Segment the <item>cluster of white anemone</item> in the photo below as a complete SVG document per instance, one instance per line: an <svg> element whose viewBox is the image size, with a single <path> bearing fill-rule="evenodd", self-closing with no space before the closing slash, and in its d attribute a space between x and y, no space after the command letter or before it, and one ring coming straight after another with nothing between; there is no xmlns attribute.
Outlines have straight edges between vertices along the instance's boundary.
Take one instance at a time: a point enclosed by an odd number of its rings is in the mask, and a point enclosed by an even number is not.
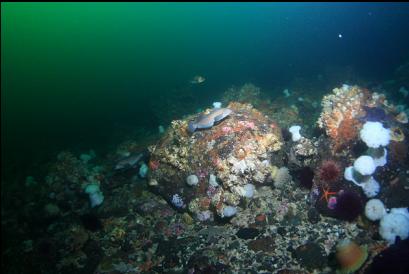
<svg viewBox="0 0 409 274"><path fill-rule="evenodd" d="M346 168L344 174L345 179L361 187L368 198L376 197L380 190L380 184L372 177L377 167L384 166L387 162L387 151L385 147L390 143L390 130L383 127L382 123L378 122L366 122L360 132L360 139L365 142L368 147L369 155L364 155L357 158L352 166ZM379 233L389 244L393 244L398 237L403 240L409 237L409 213L407 208L393 208L390 210L386 209L383 203L380 199L370 199L365 206L365 214L368 219L372 221L380 221Z"/></svg>
<svg viewBox="0 0 409 274"><path fill-rule="evenodd" d="M372 198L378 194L380 190L380 185L372 176L378 166L384 166L387 162L387 151L385 147L390 143L390 130L383 127L382 123L378 122L366 122L360 132L360 137L362 141L364 141L373 155L364 155L357 158L352 166L346 168L344 174L345 179L352 182L356 185L361 187L368 198Z"/></svg>

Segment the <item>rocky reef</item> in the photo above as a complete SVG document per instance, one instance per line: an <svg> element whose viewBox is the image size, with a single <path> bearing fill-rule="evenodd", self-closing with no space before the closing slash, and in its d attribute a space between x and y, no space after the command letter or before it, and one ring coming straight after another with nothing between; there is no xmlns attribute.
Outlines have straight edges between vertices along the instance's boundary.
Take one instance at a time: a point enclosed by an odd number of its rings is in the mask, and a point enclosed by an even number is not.
<svg viewBox="0 0 409 274"><path fill-rule="evenodd" d="M172 125L163 138L157 145L150 147L151 155L150 162L152 166L156 166L149 175L149 184L162 196L169 202L174 204L176 195L181 198L186 206L178 204L180 209L187 209L195 215L199 214L203 211L210 210L223 218L227 206L237 207L246 195L249 184L261 185L265 183L269 176L274 154L281 149L282 143L281 131L276 123L248 104L233 102L227 106L233 112L222 121L211 128L197 131L192 134L188 131L188 123L193 117L182 120L173 121ZM196 175L199 179L198 184L193 186L186 183L186 178L190 175Z"/></svg>
<svg viewBox="0 0 409 274"><path fill-rule="evenodd" d="M204 128L189 129L189 122L199 123L211 113L216 116L214 108L174 120L164 133L146 137L144 141L129 138L104 156L89 154L78 155L64 150L47 166L48 175L43 178L28 176L20 192L8 199L2 221L6 232L4 261L11 262L6 271L10 273L274 273L333 273L337 270L346 273L360 269L360 273L373 273L374 266L389 265L394 256L385 256L405 242L399 241L388 247L394 240L393 222L380 228L387 220L397 216L405 224L405 207L409 204L408 127L404 112L386 100L386 96L358 86L342 85L323 97L321 110L306 118L301 116L306 110L303 105L314 108L314 100L306 94L301 104L289 106L290 97L269 100L257 86L247 84L240 88L230 88L223 96L223 105L228 111ZM378 149L367 147L371 136L363 138L361 132L367 121L377 124L382 131L390 133L390 142L379 147L386 163L372 168L368 181L354 183L345 178L344 173L348 167L362 171L355 163L360 156L377 157ZM288 128L299 124L299 138L292 139ZM137 158L129 168L117 169L119 162ZM389 242L381 237L387 230ZM90 188L97 189L96 193L86 192Z"/></svg>

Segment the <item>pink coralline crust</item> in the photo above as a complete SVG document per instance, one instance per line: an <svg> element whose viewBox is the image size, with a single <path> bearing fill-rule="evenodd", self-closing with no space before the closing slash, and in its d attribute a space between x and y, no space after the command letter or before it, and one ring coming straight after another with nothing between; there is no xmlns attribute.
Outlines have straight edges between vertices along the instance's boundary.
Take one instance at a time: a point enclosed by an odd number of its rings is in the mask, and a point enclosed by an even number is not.
<svg viewBox="0 0 409 274"><path fill-rule="evenodd" d="M222 131L224 134L228 134L234 130L232 128L228 126L224 126L222 129Z"/></svg>
<svg viewBox="0 0 409 274"><path fill-rule="evenodd" d="M222 160L216 156L217 157L213 157L212 160L212 164L217 167L222 164Z"/></svg>
<svg viewBox="0 0 409 274"><path fill-rule="evenodd" d="M244 128L253 129L251 130L255 129L255 125L254 122L250 121L240 121L239 120L238 125L244 127Z"/></svg>
<svg viewBox="0 0 409 274"><path fill-rule="evenodd" d="M208 176L208 172L205 170L199 170L197 173L198 177L202 179L207 177Z"/></svg>
<svg viewBox="0 0 409 274"><path fill-rule="evenodd" d="M159 165L159 161L155 160L151 160L149 163L149 168L154 171L154 170L158 169Z"/></svg>
<svg viewBox="0 0 409 274"><path fill-rule="evenodd" d="M174 211L169 208L165 208L161 210L160 209L159 213L161 217L167 217L172 216L176 213Z"/></svg>
<svg viewBox="0 0 409 274"><path fill-rule="evenodd" d="M183 234L185 229L183 225L179 223L176 223L169 225L169 227L165 228L163 232L164 232L165 235L169 237L172 236L179 236Z"/></svg>
<svg viewBox="0 0 409 274"><path fill-rule="evenodd" d="M212 198L217 192L217 188L213 186L210 185L207 190L206 192L207 196L207 197Z"/></svg>
<svg viewBox="0 0 409 274"><path fill-rule="evenodd" d="M277 124L275 123L271 123L270 126L272 129L277 128Z"/></svg>

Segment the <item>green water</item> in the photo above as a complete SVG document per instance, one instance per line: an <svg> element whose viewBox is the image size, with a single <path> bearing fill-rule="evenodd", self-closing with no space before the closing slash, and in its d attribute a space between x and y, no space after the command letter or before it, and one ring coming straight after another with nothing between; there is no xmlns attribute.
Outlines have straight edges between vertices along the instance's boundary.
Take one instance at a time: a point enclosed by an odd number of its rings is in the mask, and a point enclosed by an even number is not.
<svg viewBox="0 0 409 274"><path fill-rule="evenodd" d="M220 94L230 86L251 82L268 90L285 88L289 81L297 77L310 77L314 79L328 66L356 66L362 74L379 80L388 76L386 72L402 62L402 56L407 56L408 41L403 38L404 28L392 28L409 12L395 4L385 10L381 5L349 4L334 4L202 3L2 3L1 18L2 114L2 162L22 164L64 148L103 149L113 142L118 126L155 131L159 125L181 117L166 117L166 105L159 117L155 107L159 96L169 96L181 91L189 95L183 98L181 113L189 114L220 99ZM205 85L192 87L189 82L197 73L208 78ZM380 60L385 63L381 66L373 63ZM341 31L345 38L337 39Z"/></svg>
<svg viewBox="0 0 409 274"><path fill-rule="evenodd" d="M311 272L325 264L325 271L335 271L334 245L329 256L323 256L322 245L329 246L338 237L357 235L358 244L373 244L379 250L376 224L368 226L368 220L362 219L366 228L321 218L331 213L324 199L336 190L315 188L309 193L296 188L321 182L321 156L348 165L366 149L361 141L333 158L327 150L330 139L316 126L322 98L336 87L356 85L374 92L385 93L388 101L407 110L408 100L399 89L409 89L409 4L403 3L1 3L1 154L2 260L1 264L6 273L93 273L97 267L118 268L117 272L130 273L156 265L152 272L171 271L183 266L190 273L200 266L212 274L225 267L245 267L247 272L257 272L292 264L292 260L301 255L296 267ZM231 132L236 136L212 135L213 140L205 146L209 135L197 133L199 148L222 147L218 153L203 152L212 158L212 164L191 162L192 168L185 165L187 144L182 138L165 138L165 154L147 155L131 169L115 170L120 156L118 147L131 140L122 150L137 154L160 139L159 126L169 127L172 120L185 118L211 106L233 86L238 90L247 83L251 83L251 92L262 91L247 97L261 113L271 115L273 128L282 126L285 144L280 152L270 154L263 144L271 141L264 124L256 123L257 111L246 117L235 115L222 131ZM240 207L249 207L255 219L245 213L233 225L217 220L217 230L202 233L207 223L193 223L188 214L171 213L164 200L176 207L180 199L202 209L216 194L230 205L240 201ZM374 178L382 184L380 197L388 208L405 206L404 183L406 179L405 142L388 147L388 166L378 169ZM244 162L247 167L237 186L249 179L247 186L252 186L251 178L266 176L265 186L273 184L267 168L255 173L247 171L253 166L260 167L265 153L269 161L286 173L286 188L272 187L253 201L236 195L242 190L229 187ZM296 152L286 127L292 123L300 124L309 151L309 139L320 145L314 159ZM342 217L362 210L363 200L355 207L347 198L357 201L359 188L339 180L339 194L347 197L341 205ZM199 175L201 184L184 192L184 182L171 179L170 173L183 177L187 172ZM250 150L250 161L230 162L238 145ZM207 174L216 176L224 190L220 191L213 185L205 189ZM103 193L85 193L84 186L96 183ZM156 181L161 198L144 190ZM95 208L88 203L97 197L105 196L103 204ZM156 177L138 178L148 165ZM207 78L203 84L190 83L197 74ZM180 237L182 220L192 230ZM97 156L87 164L86 155L92 148ZM250 133L257 137L249 146L243 144ZM232 173L227 173L223 165L233 163ZM183 164L174 161L174 155L182 155ZM393 262L386 265L389 270L400 265ZM305 203L307 199L316 203L316 209ZM217 164L222 157L227 160L221 167ZM226 254L240 255L230 261ZM244 127L252 130L235 135ZM399 125L407 135L406 125ZM182 165L182 171L172 168ZM285 97L283 90L292 94Z"/></svg>

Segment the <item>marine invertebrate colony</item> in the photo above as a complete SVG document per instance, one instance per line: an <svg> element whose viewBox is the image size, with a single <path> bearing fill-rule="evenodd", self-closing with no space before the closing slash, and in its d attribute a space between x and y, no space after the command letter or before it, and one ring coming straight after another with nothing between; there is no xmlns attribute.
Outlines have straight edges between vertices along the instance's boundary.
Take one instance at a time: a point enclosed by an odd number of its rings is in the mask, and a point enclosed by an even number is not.
<svg viewBox="0 0 409 274"><path fill-rule="evenodd" d="M360 122L351 115L351 113L347 113L344 118L340 123L338 128L337 129L337 136L335 140L334 141L334 147L335 151L337 151L348 145L349 143L353 142L356 138L358 134L358 130L360 126Z"/></svg>
<svg viewBox="0 0 409 274"><path fill-rule="evenodd" d="M333 89L333 93L325 96L321 102L323 109L317 122L319 127L325 129L326 133L333 141L336 150L354 139L358 135L357 130L359 123L356 117L363 112L362 106L365 98L365 94L363 90L356 86L343 85L342 87Z"/></svg>

